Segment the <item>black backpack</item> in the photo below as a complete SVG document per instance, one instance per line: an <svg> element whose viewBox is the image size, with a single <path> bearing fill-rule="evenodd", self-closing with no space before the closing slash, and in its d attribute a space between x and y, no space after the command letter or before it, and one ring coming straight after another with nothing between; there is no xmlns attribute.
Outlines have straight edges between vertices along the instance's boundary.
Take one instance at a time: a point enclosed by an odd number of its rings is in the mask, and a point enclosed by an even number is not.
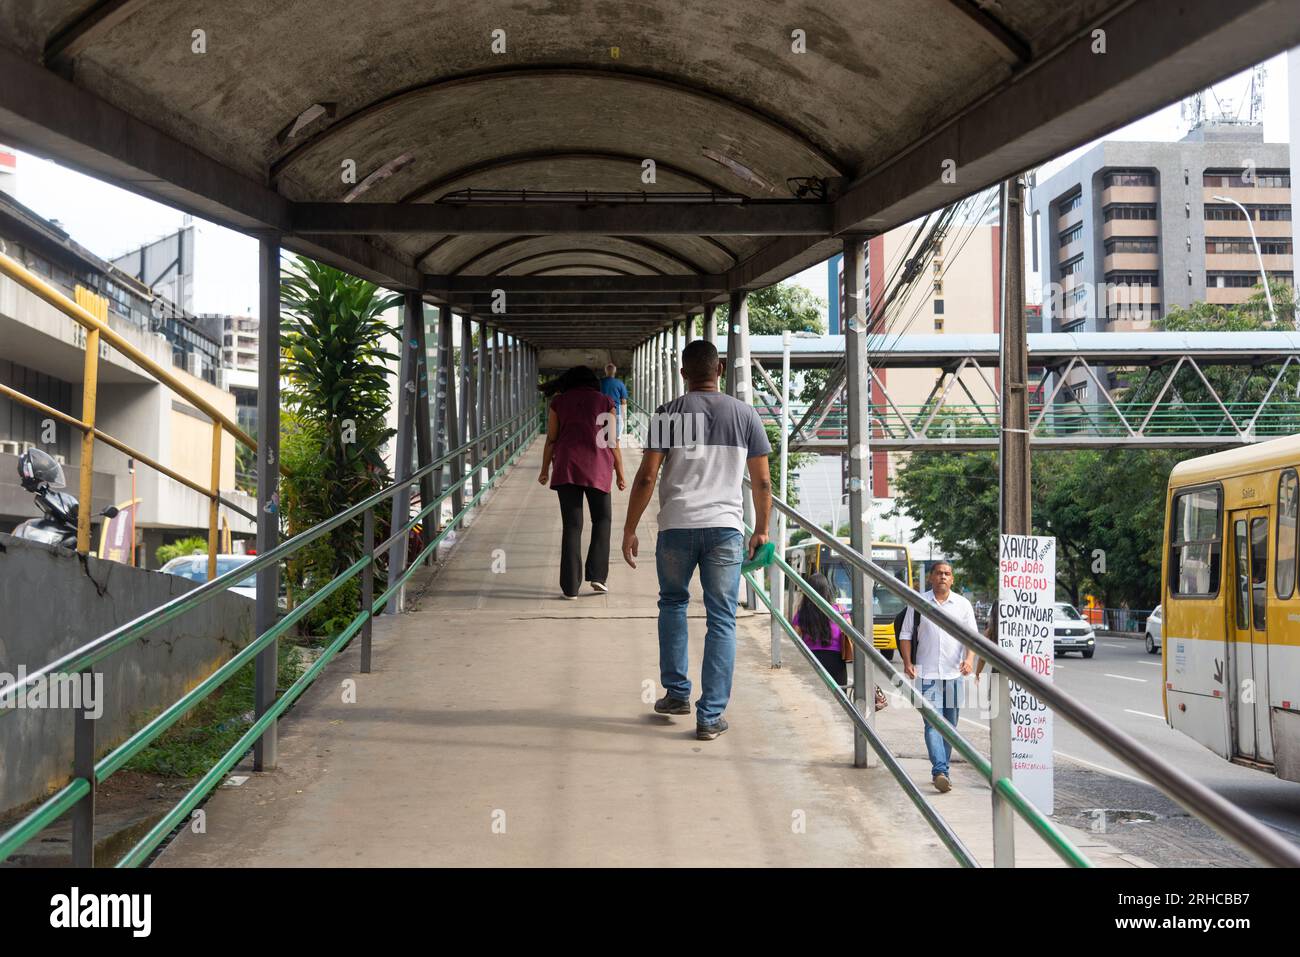
<svg viewBox="0 0 1300 957"><path fill-rule="evenodd" d="M893 622L893 630L896 644L901 657L901 646L900 637L903 632L905 623L905 616L910 613L916 618L915 610L906 607L897 614ZM920 622L914 620L914 634L912 640L913 662L914 666L918 659L919 644Z"/></svg>

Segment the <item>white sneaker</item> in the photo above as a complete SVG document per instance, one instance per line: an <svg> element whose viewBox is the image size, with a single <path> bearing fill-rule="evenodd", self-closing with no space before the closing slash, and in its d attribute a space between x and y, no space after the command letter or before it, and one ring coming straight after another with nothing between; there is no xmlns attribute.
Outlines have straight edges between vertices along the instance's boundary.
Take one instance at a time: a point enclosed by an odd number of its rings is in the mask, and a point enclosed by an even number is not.
<svg viewBox="0 0 1300 957"><path fill-rule="evenodd" d="M599 582L593 581L589 583L595 591L602 593L608 593L608 588L604 582Z"/></svg>
<svg viewBox="0 0 1300 957"><path fill-rule="evenodd" d="M577 600L577 596L571 596L563 593L560 597L566 600Z"/></svg>

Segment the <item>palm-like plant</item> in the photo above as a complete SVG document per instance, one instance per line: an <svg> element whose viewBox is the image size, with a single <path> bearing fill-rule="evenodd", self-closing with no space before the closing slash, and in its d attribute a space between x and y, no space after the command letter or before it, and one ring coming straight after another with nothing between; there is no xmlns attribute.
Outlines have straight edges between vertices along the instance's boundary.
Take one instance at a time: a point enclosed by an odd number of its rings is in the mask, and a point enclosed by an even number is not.
<svg viewBox="0 0 1300 957"><path fill-rule="evenodd" d="M282 399L288 413L284 422L285 464L294 470L284 482L282 504L290 535L323 521L385 485L389 476L380 449L394 431L388 428L390 362L399 359L387 346L396 333L381 316L402 298L384 294L375 284L299 256L281 279L281 368L287 382ZM344 525L290 563L289 584L305 595L347 567L360 555L360 522ZM337 596L345 604L350 596L345 588Z"/></svg>
<svg viewBox="0 0 1300 957"><path fill-rule="evenodd" d="M381 314L401 301L398 295L382 296L377 285L299 256L282 280L282 370L288 381L284 404L303 421L321 427L326 435L322 454L334 462L346 495L354 493L368 469L384 470L379 448L392 433L385 425L390 403L388 387L389 363L399 358L386 347L396 332L385 323Z"/></svg>

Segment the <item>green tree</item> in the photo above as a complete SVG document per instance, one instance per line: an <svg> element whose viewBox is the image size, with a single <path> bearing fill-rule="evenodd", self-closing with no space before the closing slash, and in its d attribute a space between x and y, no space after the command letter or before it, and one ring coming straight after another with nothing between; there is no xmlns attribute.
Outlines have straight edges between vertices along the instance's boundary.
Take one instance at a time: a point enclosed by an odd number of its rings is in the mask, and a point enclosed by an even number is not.
<svg viewBox="0 0 1300 957"><path fill-rule="evenodd" d="M1035 453L1032 462L1031 488L1034 534L1055 536L1058 543L1057 578L1059 591L1077 606L1086 594L1096 595L1105 605L1150 608L1159 601L1165 496L1169 473L1177 462L1197 453L1191 451L1110 449ZM911 515L921 533L932 538L943 552L953 558L963 583L978 591L993 593L996 587L998 520L998 477L995 453L920 452L911 454L896 473L896 512Z"/></svg>
<svg viewBox="0 0 1300 957"><path fill-rule="evenodd" d="M207 555L208 549L208 541L206 536L191 536L160 546L155 553L155 559L160 567L175 558L195 554Z"/></svg>
<svg viewBox="0 0 1300 957"><path fill-rule="evenodd" d="M398 295L385 295L372 283L299 256L282 279L282 368L287 383L282 397L287 413L282 424L282 461L291 474L282 483L282 509L290 536L323 521L384 486L389 478L380 450L394 431L388 428L390 363L399 357L387 349L395 334L381 314L401 301ZM286 579L294 599L312 593L354 562L361 553L361 522L348 522L295 555L289 562ZM309 630L330 633L344 609L356 610L357 582L352 580L311 615Z"/></svg>
<svg viewBox="0 0 1300 957"><path fill-rule="evenodd" d="M787 330L792 332L805 331L820 334L826 332L822 317L826 307L825 301L814 295L805 287L793 284L779 283L750 293L747 297L749 331L751 335L778 335ZM714 312L717 338L725 342L729 317L729 304L721 304Z"/></svg>

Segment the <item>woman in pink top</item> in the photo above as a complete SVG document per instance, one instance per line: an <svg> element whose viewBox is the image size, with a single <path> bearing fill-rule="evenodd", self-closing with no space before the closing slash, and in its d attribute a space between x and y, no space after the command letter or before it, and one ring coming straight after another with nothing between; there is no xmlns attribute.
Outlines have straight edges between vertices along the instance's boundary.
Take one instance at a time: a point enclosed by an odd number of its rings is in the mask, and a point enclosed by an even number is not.
<svg viewBox="0 0 1300 957"><path fill-rule="evenodd" d="M616 412L613 402L601 392L599 379L591 369L578 365L542 386L543 395L554 396L549 405L547 435L538 482L557 490L563 521L560 580L563 598L576 599L584 577L597 592L607 592L611 514L611 480L615 474L619 491L626 489L620 451L616 439ZM584 497L591 513L592 533L584 567L581 553Z"/></svg>

